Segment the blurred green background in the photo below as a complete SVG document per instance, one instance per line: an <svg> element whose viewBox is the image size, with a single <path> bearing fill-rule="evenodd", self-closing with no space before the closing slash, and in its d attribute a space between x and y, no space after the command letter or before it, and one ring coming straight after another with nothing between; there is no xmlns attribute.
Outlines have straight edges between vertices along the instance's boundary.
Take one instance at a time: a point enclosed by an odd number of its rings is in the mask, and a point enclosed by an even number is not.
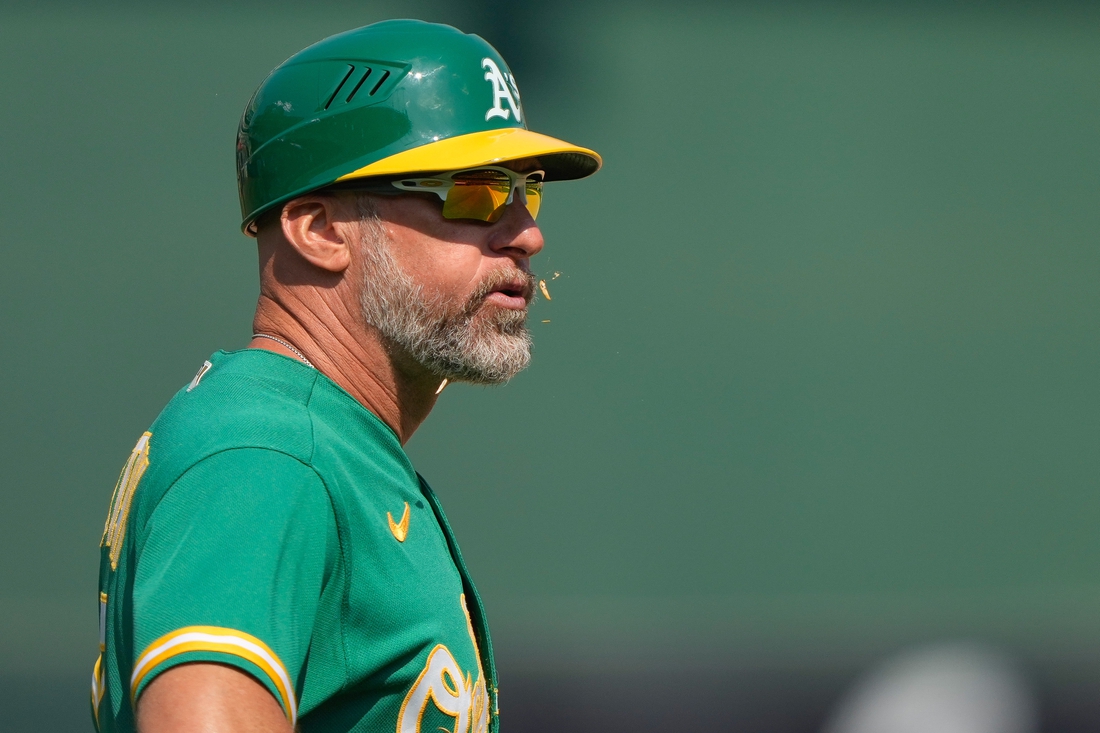
<svg viewBox="0 0 1100 733"><path fill-rule="evenodd" d="M0 706L14 730L89 730L85 684L95 658L97 545L113 482L135 439L212 351L246 344L257 290L254 244L239 234L233 153L236 124L249 95L273 66L320 37L388 17L424 17L483 34L512 62L531 127L600 150L607 166L592 180L550 186L540 221L549 244L537 269L562 273L533 314L534 366L503 389L451 387L408 450L443 499L488 607L502 666L502 720L515 730L659 730L681 723L774 732L814 731L846 684L866 665L912 643L945 638L983 639L1020 659L1043 699L1044 731L1100 727L1094 692L1100 681L1100 248L1100 9L1088 3L683 3L651 2L525 4L498 2L0 4L0 355L0 461L6 466L0 523Z"/></svg>

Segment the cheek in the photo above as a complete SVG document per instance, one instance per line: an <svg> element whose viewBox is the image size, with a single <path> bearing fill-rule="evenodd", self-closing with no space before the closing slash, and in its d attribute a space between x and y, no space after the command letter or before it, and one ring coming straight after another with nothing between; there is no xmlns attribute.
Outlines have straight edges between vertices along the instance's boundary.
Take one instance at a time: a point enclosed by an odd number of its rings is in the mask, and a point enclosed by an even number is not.
<svg viewBox="0 0 1100 733"><path fill-rule="evenodd" d="M482 277L483 258L478 248L468 245L436 242L432 247L423 249L415 253L406 271L429 291L443 295L449 298L463 299L476 288Z"/></svg>
<svg viewBox="0 0 1100 733"><path fill-rule="evenodd" d="M463 298L475 289L484 275L487 264L483 240L485 233L480 227L441 218L438 204L418 197L400 197L383 202L382 214L387 223L394 254L401 268L429 291L448 297Z"/></svg>

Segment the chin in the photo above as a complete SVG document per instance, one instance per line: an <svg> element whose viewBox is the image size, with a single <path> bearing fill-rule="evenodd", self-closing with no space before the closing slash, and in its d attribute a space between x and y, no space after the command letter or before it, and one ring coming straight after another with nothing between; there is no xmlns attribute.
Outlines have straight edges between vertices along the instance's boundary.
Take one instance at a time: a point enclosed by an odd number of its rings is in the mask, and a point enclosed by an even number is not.
<svg viewBox="0 0 1100 733"><path fill-rule="evenodd" d="M497 333L511 335L519 335L526 331L526 323L528 316L528 308L514 309L490 305L486 305L472 320L471 326L478 331L491 330Z"/></svg>
<svg viewBox="0 0 1100 733"><path fill-rule="evenodd" d="M525 328L520 323L518 333L507 333L494 329L489 333L482 333L478 338L466 344L461 353L441 364L440 376L455 381L484 385L495 385L504 384L528 366L531 360L531 339Z"/></svg>

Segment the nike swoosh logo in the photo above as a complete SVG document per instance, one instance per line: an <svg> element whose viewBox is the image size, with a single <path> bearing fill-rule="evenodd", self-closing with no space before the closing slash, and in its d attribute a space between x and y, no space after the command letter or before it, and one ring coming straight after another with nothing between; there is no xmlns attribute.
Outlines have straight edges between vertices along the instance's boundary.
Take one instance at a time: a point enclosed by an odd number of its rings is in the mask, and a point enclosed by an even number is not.
<svg viewBox="0 0 1100 733"><path fill-rule="evenodd" d="M408 533L410 514L409 502L405 502L403 515L400 522L395 522L391 513L387 511L387 517L390 531L398 542L404 542Z"/></svg>

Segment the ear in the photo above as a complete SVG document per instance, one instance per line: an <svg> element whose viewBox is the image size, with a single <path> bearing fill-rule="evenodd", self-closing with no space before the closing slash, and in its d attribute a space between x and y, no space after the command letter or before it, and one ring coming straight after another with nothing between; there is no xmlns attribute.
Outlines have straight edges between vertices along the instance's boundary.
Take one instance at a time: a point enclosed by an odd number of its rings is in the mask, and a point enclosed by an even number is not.
<svg viewBox="0 0 1100 733"><path fill-rule="evenodd" d="M350 232L339 215L339 203L332 198L321 196L307 196L292 200L283 207L280 220L283 235L287 241L302 257L315 266L334 273L343 272L351 263L351 248L348 238Z"/></svg>

